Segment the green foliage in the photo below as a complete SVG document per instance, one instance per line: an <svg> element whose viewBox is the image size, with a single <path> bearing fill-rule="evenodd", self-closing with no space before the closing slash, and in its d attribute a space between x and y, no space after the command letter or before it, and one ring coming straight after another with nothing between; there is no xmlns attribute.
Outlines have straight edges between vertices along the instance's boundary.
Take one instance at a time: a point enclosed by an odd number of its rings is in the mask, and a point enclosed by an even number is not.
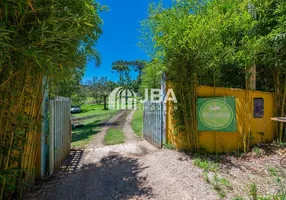
<svg viewBox="0 0 286 200"><path fill-rule="evenodd" d="M168 143L164 144L163 145L163 146L165 149L174 150L176 149L175 145Z"/></svg>
<svg viewBox="0 0 286 200"><path fill-rule="evenodd" d="M133 130L136 134L136 135L141 137L142 136L143 126L143 110L136 110L134 114L132 119L131 124Z"/></svg>
<svg viewBox="0 0 286 200"><path fill-rule="evenodd" d="M216 163L212 161L206 159L196 158L193 163L196 166L202 169L203 171L208 172L217 172L219 169L219 165Z"/></svg>
<svg viewBox="0 0 286 200"><path fill-rule="evenodd" d="M142 72L142 77L141 75L142 82L140 86L140 90L139 90L141 94L145 94L145 89L148 89L150 92L150 89L159 88L160 88L160 86L163 70L164 72L164 68L161 62L157 59L156 59L146 63L146 65Z"/></svg>
<svg viewBox="0 0 286 200"><path fill-rule="evenodd" d="M121 130L113 128L111 128L111 130L110 128L104 138L104 141L106 145L113 145L117 144L124 143L124 132Z"/></svg>
<svg viewBox="0 0 286 200"><path fill-rule="evenodd" d="M100 61L99 53L93 48L101 33L101 28L102 22L98 14L100 6L96 1L90 0L54 1L48 1L44 2L40 1L13 1L2 1L0 4L1 33L0 31L1 50L0 61L0 69L11 70L15 72L26 68L29 66L43 72L41 73L53 79L60 75L64 75L64 72L78 68L82 68L86 65L86 60L92 58L96 60L97 66ZM4 73L0 80L1 85L9 76L9 74Z"/></svg>
<svg viewBox="0 0 286 200"><path fill-rule="evenodd" d="M233 200L241 200L245 199L241 196L237 196L232 199Z"/></svg>
<svg viewBox="0 0 286 200"><path fill-rule="evenodd" d="M281 177L279 172L277 168L273 167L269 167L267 170L273 178L275 183L278 185L279 189L276 194L273 195L273 199L281 199L286 198L286 186L285 182L286 184L285 178L284 181L282 177Z"/></svg>
<svg viewBox="0 0 286 200"><path fill-rule="evenodd" d="M54 98L56 96L70 97L71 101L72 106L79 106L83 105L86 100L86 92L84 88L81 84L81 81L84 74L84 70L82 69L63 69L63 70L60 74L60 76L55 76L54 78L49 80L49 94L50 98Z"/></svg>
<svg viewBox="0 0 286 200"><path fill-rule="evenodd" d="M230 186L230 183L228 182L229 181L223 178L219 178L217 174L215 174L211 183L216 191L217 191L218 195L222 198L224 198L226 195L225 191L223 190L223 186Z"/></svg>
<svg viewBox="0 0 286 200"><path fill-rule="evenodd" d="M142 80L141 75L142 77L142 71L144 68L147 62L139 60L132 61L128 61L118 60L120 61L113 62L112 65L112 70L117 72L119 75L119 83L118 83L120 87L131 89L134 91L138 92L139 86L141 84ZM132 69L137 72L138 72L138 76L137 80L132 80L130 75L131 69Z"/></svg>
<svg viewBox="0 0 286 200"><path fill-rule="evenodd" d="M255 147L254 146L253 151L257 156L260 156L262 153L261 149L257 147Z"/></svg>
<svg viewBox="0 0 286 200"><path fill-rule="evenodd" d="M249 193L250 197L254 200L258 200L258 193L257 184L255 183L251 183L250 185L250 189Z"/></svg>
<svg viewBox="0 0 286 200"><path fill-rule="evenodd" d="M268 171L271 175L271 176L275 177L279 174L278 173L277 169L273 167L269 167L268 170Z"/></svg>
<svg viewBox="0 0 286 200"><path fill-rule="evenodd" d="M221 198L225 198L226 196L226 189L231 188L231 185L229 181L225 178L221 178L216 174L213 175L213 178L210 178L208 172L204 171L203 173L203 177L204 179L208 184L212 185L213 188L217 193L220 197Z"/></svg>
<svg viewBox="0 0 286 200"><path fill-rule="evenodd" d="M0 143L0 199L22 199L25 189L29 189L34 181L35 171L36 147L39 143L37 135L41 133L40 126L42 119L40 115L41 111L40 108L42 96L42 81L44 77L48 79L50 84L53 95L70 96L71 98L74 93L70 91L77 87L78 76L81 70L85 65L88 59L94 59L97 66L101 60L99 54L94 48L95 44L101 34L101 30L102 22L99 16L100 6L95 0L71 0L67 1L61 0L40 0L36 1L28 0L5 0L0 2L0 91L1 97L0 102L1 106L0 115L0 135L1 139ZM5 122L3 119L4 114L7 119ZM65 91L58 93L57 90ZM17 104L12 103L16 100Z"/></svg>
<svg viewBox="0 0 286 200"><path fill-rule="evenodd" d="M82 106L85 102L87 98L83 90L81 89L80 89L76 92L78 93L73 94L71 97L71 104L72 108L74 106Z"/></svg>
<svg viewBox="0 0 286 200"><path fill-rule="evenodd" d="M253 70L256 69L256 88L265 91L275 91L277 107L276 116L285 115L286 80L285 53L286 30L284 22L286 18L285 7L286 2L279 0L267 0L263 1L257 0L221 0L209 1L183 0L174 2L171 8L165 8L160 4L150 3L148 18L142 22L142 41L140 45L147 50L151 57L163 66L167 74L168 80L172 82L179 102L178 109L175 113L175 118L178 124L179 132L183 133L189 147L198 150L196 123L196 112L188 112L195 109L196 87L202 85L243 88L247 89L254 88L251 78L254 74ZM152 66L147 70L151 72L157 66ZM282 127L278 138L282 141ZM248 149L244 142L244 152Z"/></svg>
<svg viewBox="0 0 286 200"><path fill-rule="evenodd" d="M211 181L209 177L208 172L204 171L203 173L203 177L205 181L209 184L211 183Z"/></svg>
<svg viewBox="0 0 286 200"><path fill-rule="evenodd" d="M92 81L87 81L87 89L89 93L94 99L94 100L97 104L104 103L104 108L106 111L107 107L107 99L109 95L117 86L117 84L113 82L108 80L107 77L94 77Z"/></svg>
<svg viewBox="0 0 286 200"><path fill-rule="evenodd" d="M150 4L148 19L142 22L143 30L143 38L147 41L153 41L154 47L153 60L158 59L160 65L164 66L167 74L168 80L172 82L175 90L176 96L179 102L177 111L175 111L175 118L178 124L179 132L184 133L184 138L188 143L188 148L198 151L197 124L195 109L196 109L196 89L198 84L214 86L219 86L226 83L230 86L234 85L240 87L244 87L244 81L239 80L235 83L233 77L226 79L226 73L235 75L240 74L244 75L243 70L250 65L253 55L245 51L255 46L246 38L250 38L249 34L254 25L252 18L247 9L247 1L231 0L203 1L197 4L198 1L188 0L176 1L172 7L167 9L162 8L161 4ZM226 69L233 69L232 73L229 71L222 71Z"/></svg>

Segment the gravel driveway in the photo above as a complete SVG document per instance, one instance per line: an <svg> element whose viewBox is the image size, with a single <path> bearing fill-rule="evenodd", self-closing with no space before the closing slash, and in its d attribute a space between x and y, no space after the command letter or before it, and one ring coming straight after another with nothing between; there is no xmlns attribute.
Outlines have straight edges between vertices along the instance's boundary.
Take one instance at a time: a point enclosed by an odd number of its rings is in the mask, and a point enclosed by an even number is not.
<svg viewBox="0 0 286 200"><path fill-rule="evenodd" d="M62 200L75 200L134 199L168 199L172 200L203 199L219 199L217 195L203 179L201 170L193 166L188 157L181 153L176 151L164 150L158 150L143 139L136 136L133 132L130 124L134 111L129 113L124 123L123 129L126 135L127 141L123 144L111 146L105 146L100 143L97 147L88 145L88 148L83 151L78 150L71 153L69 166L63 166L64 172L58 174L39 185L38 189L28 195L25 199ZM125 115L121 113L112 118L109 122L122 121L118 119ZM108 128L105 127L99 138L103 138Z"/></svg>

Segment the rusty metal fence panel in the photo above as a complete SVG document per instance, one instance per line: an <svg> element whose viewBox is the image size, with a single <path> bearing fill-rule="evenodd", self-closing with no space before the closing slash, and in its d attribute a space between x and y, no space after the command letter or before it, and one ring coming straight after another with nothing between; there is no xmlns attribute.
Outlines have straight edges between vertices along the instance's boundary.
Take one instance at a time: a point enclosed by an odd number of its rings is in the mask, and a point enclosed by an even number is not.
<svg viewBox="0 0 286 200"><path fill-rule="evenodd" d="M49 175L53 174L54 170L58 169L65 158L69 153L71 148L71 135L70 112L70 108L71 106L69 98L60 97L56 97L54 100L50 100L50 109L49 107L50 112L49 145Z"/></svg>
<svg viewBox="0 0 286 200"><path fill-rule="evenodd" d="M163 127L163 103L144 102L144 108L143 127L143 135L144 139L145 139L154 146L158 148L162 148L163 132L164 128Z"/></svg>

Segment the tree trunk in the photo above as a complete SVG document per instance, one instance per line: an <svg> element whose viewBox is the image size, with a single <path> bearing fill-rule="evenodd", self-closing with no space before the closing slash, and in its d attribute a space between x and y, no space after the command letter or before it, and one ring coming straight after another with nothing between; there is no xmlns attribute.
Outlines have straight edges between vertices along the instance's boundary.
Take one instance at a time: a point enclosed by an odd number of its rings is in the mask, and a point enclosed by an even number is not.
<svg viewBox="0 0 286 200"><path fill-rule="evenodd" d="M107 107L107 96L102 97L104 98L104 110L108 110Z"/></svg>

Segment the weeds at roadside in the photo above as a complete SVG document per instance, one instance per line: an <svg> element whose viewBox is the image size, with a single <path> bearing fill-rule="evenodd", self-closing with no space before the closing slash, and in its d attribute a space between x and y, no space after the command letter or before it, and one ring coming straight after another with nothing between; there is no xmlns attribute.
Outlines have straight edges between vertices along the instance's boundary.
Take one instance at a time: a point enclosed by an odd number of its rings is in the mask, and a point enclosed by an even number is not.
<svg viewBox="0 0 286 200"><path fill-rule="evenodd" d="M233 200L243 200L245 199L241 196L237 196L232 199Z"/></svg>
<svg viewBox="0 0 286 200"><path fill-rule="evenodd" d="M261 156L262 154L262 150L260 148L256 147L255 148L254 146L253 151L256 155L257 156Z"/></svg>
<svg viewBox="0 0 286 200"><path fill-rule="evenodd" d="M217 172L219 169L219 164L212 161L206 159L196 158L193 163L196 166L200 168L205 172Z"/></svg>
<svg viewBox="0 0 286 200"><path fill-rule="evenodd" d="M271 176L276 177L278 176L278 170L277 169L273 167L269 167L268 169L268 173L269 172Z"/></svg>
<svg viewBox="0 0 286 200"><path fill-rule="evenodd" d="M250 186L249 195L250 199L255 200L286 200L286 188L285 183L282 179L279 174L278 169L277 169L273 167L269 167L267 170L269 174L273 177L273 181L275 182L279 189L278 189L277 193L272 195L268 195L262 196L258 194L257 184L256 183L252 183Z"/></svg>
<svg viewBox="0 0 286 200"><path fill-rule="evenodd" d="M232 188L231 187L231 185L229 181L225 178L221 178L216 174L215 173L212 179L209 176L208 172L203 172L203 177L205 181L213 187L213 188L222 199L226 197L226 189Z"/></svg>
<svg viewBox="0 0 286 200"><path fill-rule="evenodd" d="M209 180L208 172L203 172L203 177L205 181L209 184L211 183L210 178Z"/></svg>
<svg viewBox="0 0 286 200"><path fill-rule="evenodd" d="M249 191L250 199L254 200L258 200L258 193L257 184L255 183L251 183L250 188L250 193Z"/></svg>
<svg viewBox="0 0 286 200"><path fill-rule="evenodd" d="M167 144L163 144L163 146L165 149L174 150L177 148L172 144L166 143Z"/></svg>
<svg viewBox="0 0 286 200"><path fill-rule="evenodd" d="M282 200L286 199L286 184L285 180L282 179L279 174L278 169L277 169L273 167L269 167L268 170L268 171L274 179L274 182L278 185L279 189L276 195L273 196L273 199L284 199Z"/></svg>

